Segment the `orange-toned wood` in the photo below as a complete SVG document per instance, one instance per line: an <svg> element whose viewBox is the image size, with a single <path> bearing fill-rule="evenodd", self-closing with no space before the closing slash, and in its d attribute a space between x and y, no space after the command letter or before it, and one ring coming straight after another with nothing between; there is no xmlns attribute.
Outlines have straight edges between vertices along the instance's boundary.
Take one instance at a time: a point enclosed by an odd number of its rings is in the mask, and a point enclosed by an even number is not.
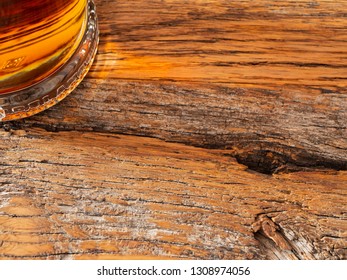
<svg viewBox="0 0 347 280"><path fill-rule="evenodd" d="M124 1L96 0L100 26L100 48L95 62L85 81L61 103L47 111L27 119L0 125L0 258L81 259L185 258L206 259L347 259L347 236L346 212L347 198L347 104L346 77L347 53L347 1L273 1L267 0L245 1L168 1Z"/></svg>
<svg viewBox="0 0 347 280"><path fill-rule="evenodd" d="M198 148L147 138L84 132L47 132L40 129L31 129L28 133L13 134L2 131L1 156L0 256L4 258L92 259L101 258L190 258L213 259L253 259L276 258L301 259L340 259L345 257L347 223L345 219L347 191L346 187L347 173L340 171L316 171L281 174L271 176L251 171L239 164L223 150L213 150Z"/></svg>

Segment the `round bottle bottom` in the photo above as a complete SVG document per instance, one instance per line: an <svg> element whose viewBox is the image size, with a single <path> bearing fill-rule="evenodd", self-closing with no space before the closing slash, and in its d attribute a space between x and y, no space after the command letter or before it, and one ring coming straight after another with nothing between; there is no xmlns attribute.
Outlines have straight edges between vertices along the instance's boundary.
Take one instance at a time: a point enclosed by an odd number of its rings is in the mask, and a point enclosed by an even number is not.
<svg viewBox="0 0 347 280"><path fill-rule="evenodd" d="M0 95L0 121L7 121L24 118L38 113L54 105L60 101L73 91L86 75L92 64L97 51L98 41L98 28L95 7L93 0L88 0L88 6L86 30L81 42L73 56L56 72L46 78L39 83L21 90Z"/></svg>

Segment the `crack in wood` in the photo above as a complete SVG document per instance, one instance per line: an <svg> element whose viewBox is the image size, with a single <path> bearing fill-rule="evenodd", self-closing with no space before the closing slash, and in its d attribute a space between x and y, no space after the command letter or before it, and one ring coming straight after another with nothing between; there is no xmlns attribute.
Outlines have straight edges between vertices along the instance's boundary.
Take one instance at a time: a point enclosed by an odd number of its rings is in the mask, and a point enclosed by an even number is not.
<svg viewBox="0 0 347 280"><path fill-rule="evenodd" d="M230 151L228 155L235 158L239 163L248 167L248 169L265 174L288 173L302 171L306 171L312 169L322 169L347 170L347 161L339 160L334 160L330 158L319 157L318 155L310 154L306 151L295 149L288 147L277 147L274 143L270 149L270 147L262 149L250 149L245 142L245 147L240 146L234 151ZM15 135L19 135L22 137L31 137L31 135L23 134L22 132L25 125L17 122L10 122L12 123L0 124L1 127L6 131L10 131ZM59 132L70 131L70 129L66 130L62 128L55 127L53 130L51 126L41 125L32 125L32 127L38 127L48 132ZM191 144L189 145L194 146L211 149L224 149L223 145L219 144L212 145L210 144L199 145ZM125 133L119 132L115 133L106 131L102 129L99 129L91 133L103 133L113 135L129 135L129 133ZM160 138L162 137L154 137L144 134L140 134L139 137ZM291 151L291 156L288 155L288 152L277 152L278 149ZM85 130L75 130L81 132L91 132L87 129ZM167 141L174 143L180 143L176 141ZM51 162L47 161L42 163L49 163ZM52 164L57 164L59 163L50 163Z"/></svg>

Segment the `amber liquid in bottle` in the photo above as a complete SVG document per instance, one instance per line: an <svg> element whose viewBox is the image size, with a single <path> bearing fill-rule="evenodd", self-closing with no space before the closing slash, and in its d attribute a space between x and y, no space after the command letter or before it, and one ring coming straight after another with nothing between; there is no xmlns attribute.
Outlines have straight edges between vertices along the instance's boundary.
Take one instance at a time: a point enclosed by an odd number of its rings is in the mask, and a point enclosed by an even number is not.
<svg viewBox="0 0 347 280"><path fill-rule="evenodd" d="M72 55L76 50L82 39L86 23L86 18L87 0L0 0L0 95L15 91L30 86L41 81L59 69Z"/></svg>

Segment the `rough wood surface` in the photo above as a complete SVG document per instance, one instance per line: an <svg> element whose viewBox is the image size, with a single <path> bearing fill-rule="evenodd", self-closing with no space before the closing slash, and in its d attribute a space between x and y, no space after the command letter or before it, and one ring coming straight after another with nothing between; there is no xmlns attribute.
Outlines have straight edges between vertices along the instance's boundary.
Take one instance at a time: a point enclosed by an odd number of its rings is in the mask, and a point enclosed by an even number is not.
<svg viewBox="0 0 347 280"><path fill-rule="evenodd" d="M88 258L164 258L241 259L347 259L347 99L347 26L345 1L193 1L121 1L97 0L100 29L100 46L97 58L87 78L70 96L53 108L32 118L0 125L0 258L47 258L51 259Z"/></svg>
<svg viewBox="0 0 347 280"><path fill-rule="evenodd" d="M291 259L338 259L346 257L347 208L346 201L347 189L340 183L347 180L347 173L340 171L302 172L270 176L250 171L236 162L225 150L212 150L197 148L145 138L85 132L48 132L40 130L31 130L29 134L22 131L13 134L3 131L2 136L6 143L1 145L1 196L0 237L2 241L0 252L2 258L66 258L155 257L221 259L257 259L281 257Z"/></svg>

